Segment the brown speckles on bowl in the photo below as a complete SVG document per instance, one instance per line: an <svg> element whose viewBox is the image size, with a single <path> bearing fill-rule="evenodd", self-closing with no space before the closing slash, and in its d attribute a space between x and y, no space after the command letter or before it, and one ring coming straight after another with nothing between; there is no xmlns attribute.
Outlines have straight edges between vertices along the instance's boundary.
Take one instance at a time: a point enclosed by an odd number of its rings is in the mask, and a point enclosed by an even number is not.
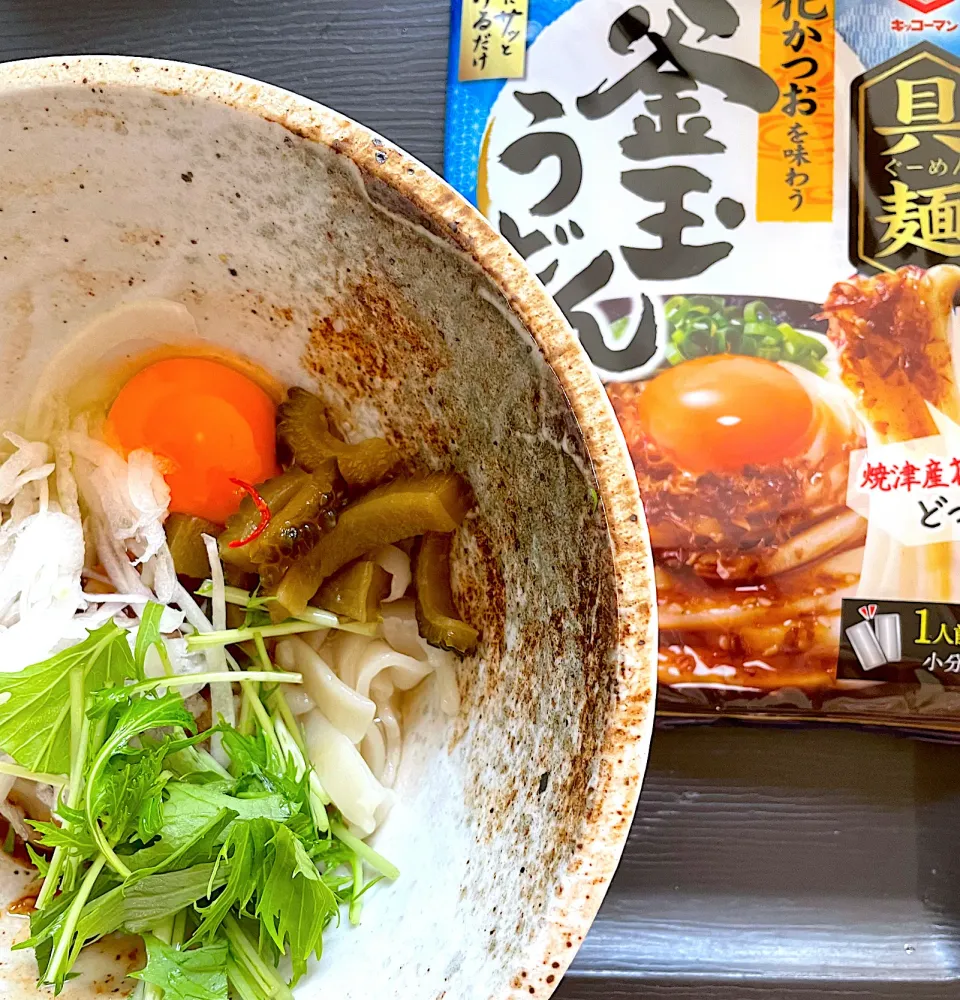
<svg viewBox="0 0 960 1000"><path fill-rule="evenodd" d="M376 843L403 872L397 884L371 893L361 927L330 931L319 976L305 980L298 995L405 1000L502 1000L549 996L586 933L619 857L639 790L650 735L655 659L651 565L635 480L609 402L557 308L515 254L453 190L402 151L334 112L272 87L213 70L140 59L78 57L0 67L0 242L16 250L14 281L0 308L0 401L12 413L51 351L96 312L136 295L175 298L192 311L204 339L248 356L283 382L317 386L348 435L383 433L400 447L409 468L456 468L470 479L478 503L455 542L455 589L483 633L479 651L459 666L462 713L451 724L437 713L432 691L414 692L404 706L407 730L398 802ZM10 1000L37 994L18 992L0 965L0 994Z"/></svg>

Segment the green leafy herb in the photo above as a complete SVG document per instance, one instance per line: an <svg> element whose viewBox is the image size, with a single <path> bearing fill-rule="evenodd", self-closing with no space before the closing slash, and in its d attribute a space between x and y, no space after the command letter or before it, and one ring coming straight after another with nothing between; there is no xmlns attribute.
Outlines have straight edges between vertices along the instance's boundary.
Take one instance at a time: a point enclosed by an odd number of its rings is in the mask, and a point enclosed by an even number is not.
<svg viewBox="0 0 960 1000"><path fill-rule="evenodd" d="M144 936L147 954L147 965L142 971L130 974L136 978L160 987L163 991L164 1000L227 1000L228 994L227 969L228 947L225 941L186 951L174 949L151 934Z"/></svg>
<svg viewBox="0 0 960 1000"><path fill-rule="evenodd" d="M133 880L113 888L85 906L78 924L78 935L87 940L93 940L122 929L132 933L144 933L158 926L181 910L207 898L225 883L227 872L225 868L217 871L213 863L192 866L184 869Z"/></svg>
<svg viewBox="0 0 960 1000"><path fill-rule="evenodd" d="M251 997L255 1000L260 1000L264 997L269 997L275 1000L294 1000L292 992L263 959L258 948L249 938L237 918L229 914L224 921L224 929L230 948L230 960L228 964L228 976L232 985L240 994L243 1000Z"/></svg>
<svg viewBox="0 0 960 1000"><path fill-rule="evenodd" d="M122 750L131 739L151 729L168 726L191 731L195 730L195 719L186 709L180 696L169 691L165 696L158 698L138 698L130 702L117 721L110 736L106 741L94 761L87 776L85 792L85 808L87 821L100 850L115 871L126 877L131 872L119 858L108 840L109 834L102 828L98 819L100 808L106 803L122 804L121 818L112 818L108 828L115 841L122 838L130 819L141 807L144 800L159 778L159 762L153 758L147 786L135 780L128 784L128 795L121 799L109 788L118 781L130 782L129 769L105 773L112 756Z"/></svg>
<svg viewBox="0 0 960 1000"><path fill-rule="evenodd" d="M41 878L46 878L50 867L50 863L48 859L36 851L31 844L27 843L25 846L31 862L37 870Z"/></svg>
<svg viewBox="0 0 960 1000"><path fill-rule="evenodd" d="M124 630L111 621L90 634L83 642L21 672L0 675L0 693L9 696L0 709L0 746L20 765L35 771L69 774L71 763L71 699L70 676L74 671L81 677L84 690L88 692L136 678L137 673Z"/></svg>
<svg viewBox="0 0 960 1000"><path fill-rule="evenodd" d="M68 821L61 825L51 822L28 820L26 821L42 835L39 842L42 846L53 848L61 847L75 851L84 857L88 857L96 852L96 843L85 823L85 816L82 811L71 809L62 803L58 808L61 819Z"/></svg>
<svg viewBox="0 0 960 1000"><path fill-rule="evenodd" d="M310 957L321 953L323 931L345 906L353 923L359 919L361 897L380 877L364 882L365 867L395 878L397 870L328 814L329 800L307 759L303 731L279 692L278 682L299 682L299 675L278 672L272 664L260 630L253 636L262 670L143 679L143 668L152 645L162 650L159 604L146 606L132 655L125 630L110 622L82 643L20 674L0 678L7 700L0 705L0 744L17 758L22 775L64 786L69 769L69 797L58 804L55 821L34 821L42 846L55 849L49 861L29 847L44 881L25 947L34 948L42 984L61 992L84 946L118 930L146 936L147 966L138 974L149 1000L293 1000L292 992L275 967L288 956L295 981L305 974ZM244 733L222 723L201 733L175 688L180 683L239 681L249 710ZM227 771L201 746L217 733L230 759ZM247 609L249 622L258 622L263 604Z"/></svg>
<svg viewBox="0 0 960 1000"><path fill-rule="evenodd" d="M269 793L241 798L226 794L208 786L177 783L168 787L166 802L163 807L163 825L160 831L160 837L169 844L179 846L196 836L196 832L225 809L235 813L238 820L270 819L280 822L287 820L295 813L296 807L280 794Z"/></svg>
<svg viewBox="0 0 960 1000"><path fill-rule="evenodd" d="M221 809L214 817L196 828L195 832L175 847L173 843L161 836L156 843L144 848L125 858L125 862L133 873L132 880L213 861L217 856L227 828L237 817L237 813L229 809Z"/></svg>
<svg viewBox="0 0 960 1000"><path fill-rule="evenodd" d="M338 901L333 892L320 877L315 864L306 853L302 844L287 827L277 826L270 842L257 891L258 899L256 913L267 933L281 954L290 954L295 982L305 974L309 957L316 952L319 958L323 928L338 914Z"/></svg>
<svg viewBox="0 0 960 1000"><path fill-rule="evenodd" d="M148 602L141 614L140 624L138 628L134 651L134 658L138 674L141 679L145 676L144 670L147 653L151 647L157 648L167 674L173 674L159 625L165 607L155 602Z"/></svg>
<svg viewBox="0 0 960 1000"><path fill-rule="evenodd" d="M111 843L125 840L133 831L144 844L155 837L161 825L161 804L160 797L169 777L164 774L162 749L152 749L115 756L106 763L93 789L93 813L100 817L104 834Z"/></svg>
<svg viewBox="0 0 960 1000"><path fill-rule="evenodd" d="M330 825L333 833L341 842L356 853L368 864L388 879L395 880L399 877L400 873L396 866L391 863L358 838L350 834L348 830L336 821L332 821Z"/></svg>
<svg viewBox="0 0 960 1000"><path fill-rule="evenodd" d="M241 913L245 912L257 888L258 879L265 860L265 850L271 827L266 821L250 821L235 824L229 829L226 840L215 864L213 877L226 871L226 882L222 893L207 906L198 908L201 918L195 934L200 939L209 938L217 931L232 909L236 908Z"/></svg>

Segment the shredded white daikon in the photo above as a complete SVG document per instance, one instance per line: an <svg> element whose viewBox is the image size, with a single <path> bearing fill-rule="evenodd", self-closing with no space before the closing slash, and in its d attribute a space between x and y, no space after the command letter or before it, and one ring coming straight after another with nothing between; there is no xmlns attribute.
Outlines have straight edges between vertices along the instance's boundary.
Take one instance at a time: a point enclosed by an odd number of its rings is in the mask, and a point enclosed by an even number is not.
<svg viewBox="0 0 960 1000"><path fill-rule="evenodd" d="M16 450L0 464L0 504L9 505L6 512L0 512L0 671L13 672L44 659L59 647L75 613L87 607L81 593L80 576L84 561L83 533L79 520L61 512L57 503L50 501L47 480L55 470L49 446L41 442L31 442L7 432L4 437Z"/></svg>
<svg viewBox="0 0 960 1000"><path fill-rule="evenodd" d="M216 539L204 533L202 537L206 548L211 571L212 591L211 602L212 612L211 617L214 630L221 631L226 628L226 607L224 574L219 555ZM233 727L236 723L235 705L231 686L227 684L212 684L211 689L211 712L215 722L223 721ZM226 650L222 645L208 650L208 661L211 671L227 672ZM220 734L215 734L211 741L211 753L223 767L229 765L229 758L223 748Z"/></svg>
<svg viewBox="0 0 960 1000"><path fill-rule="evenodd" d="M372 557L373 561L391 575L390 592L384 600L384 604L396 601L404 596L412 580L411 560L409 555L395 545L386 545L375 551Z"/></svg>
<svg viewBox="0 0 960 1000"><path fill-rule="evenodd" d="M9 432L2 437L13 448L0 462L0 671L16 672L82 640L92 630L112 619L130 631L131 648L135 642L139 615L148 601L157 599L165 606L159 622L173 671L179 674L203 672L210 667L203 656L189 653L181 633L187 617L211 627L194 601L178 583L163 529L169 503L169 491L156 460L147 451L134 451L126 461L100 438L85 416L78 418L68 430L63 415L55 414L51 442L31 441ZM5 781L0 788L0 813L19 823L19 811L6 800L13 786ZM179 689L189 697L199 686ZM163 669L158 660L147 670ZM226 714L232 716L232 699Z"/></svg>

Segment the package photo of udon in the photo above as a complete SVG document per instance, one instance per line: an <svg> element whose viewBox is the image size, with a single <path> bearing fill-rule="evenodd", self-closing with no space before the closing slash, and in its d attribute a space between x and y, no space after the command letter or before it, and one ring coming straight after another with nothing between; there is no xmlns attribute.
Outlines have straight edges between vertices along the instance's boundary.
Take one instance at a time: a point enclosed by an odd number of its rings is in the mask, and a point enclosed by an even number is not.
<svg viewBox="0 0 960 1000"><path fill-rule="evenodd" d="M659 616L659 719L715 719L847 721L938 735L960 732L960 169L960 5L932 0L686 0L453 0L445 162L446 177L479 207L553 295L604 382L635 466L654 550Z"/></svg>

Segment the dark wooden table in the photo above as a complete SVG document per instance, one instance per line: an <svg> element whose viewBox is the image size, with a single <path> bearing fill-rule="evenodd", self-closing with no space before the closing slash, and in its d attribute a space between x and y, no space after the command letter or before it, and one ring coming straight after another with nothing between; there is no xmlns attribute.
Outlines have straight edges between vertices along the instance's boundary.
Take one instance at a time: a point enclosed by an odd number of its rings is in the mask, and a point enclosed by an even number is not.
<svg viewBox="0 0 960 1000"><path fill-rule="evenodd" d="M940 1000L960 994L960 749L835 730L782 732L717 727L658 734L650 771L623 862L595 926L557 996L572 1000L623 998L722 1000L894 998ZM121 53L167 57L213 65L261 78L322 101L378 130L434 168L441 169L448 10L441 0L0 0L0 59L75 53Z"/></svg>

